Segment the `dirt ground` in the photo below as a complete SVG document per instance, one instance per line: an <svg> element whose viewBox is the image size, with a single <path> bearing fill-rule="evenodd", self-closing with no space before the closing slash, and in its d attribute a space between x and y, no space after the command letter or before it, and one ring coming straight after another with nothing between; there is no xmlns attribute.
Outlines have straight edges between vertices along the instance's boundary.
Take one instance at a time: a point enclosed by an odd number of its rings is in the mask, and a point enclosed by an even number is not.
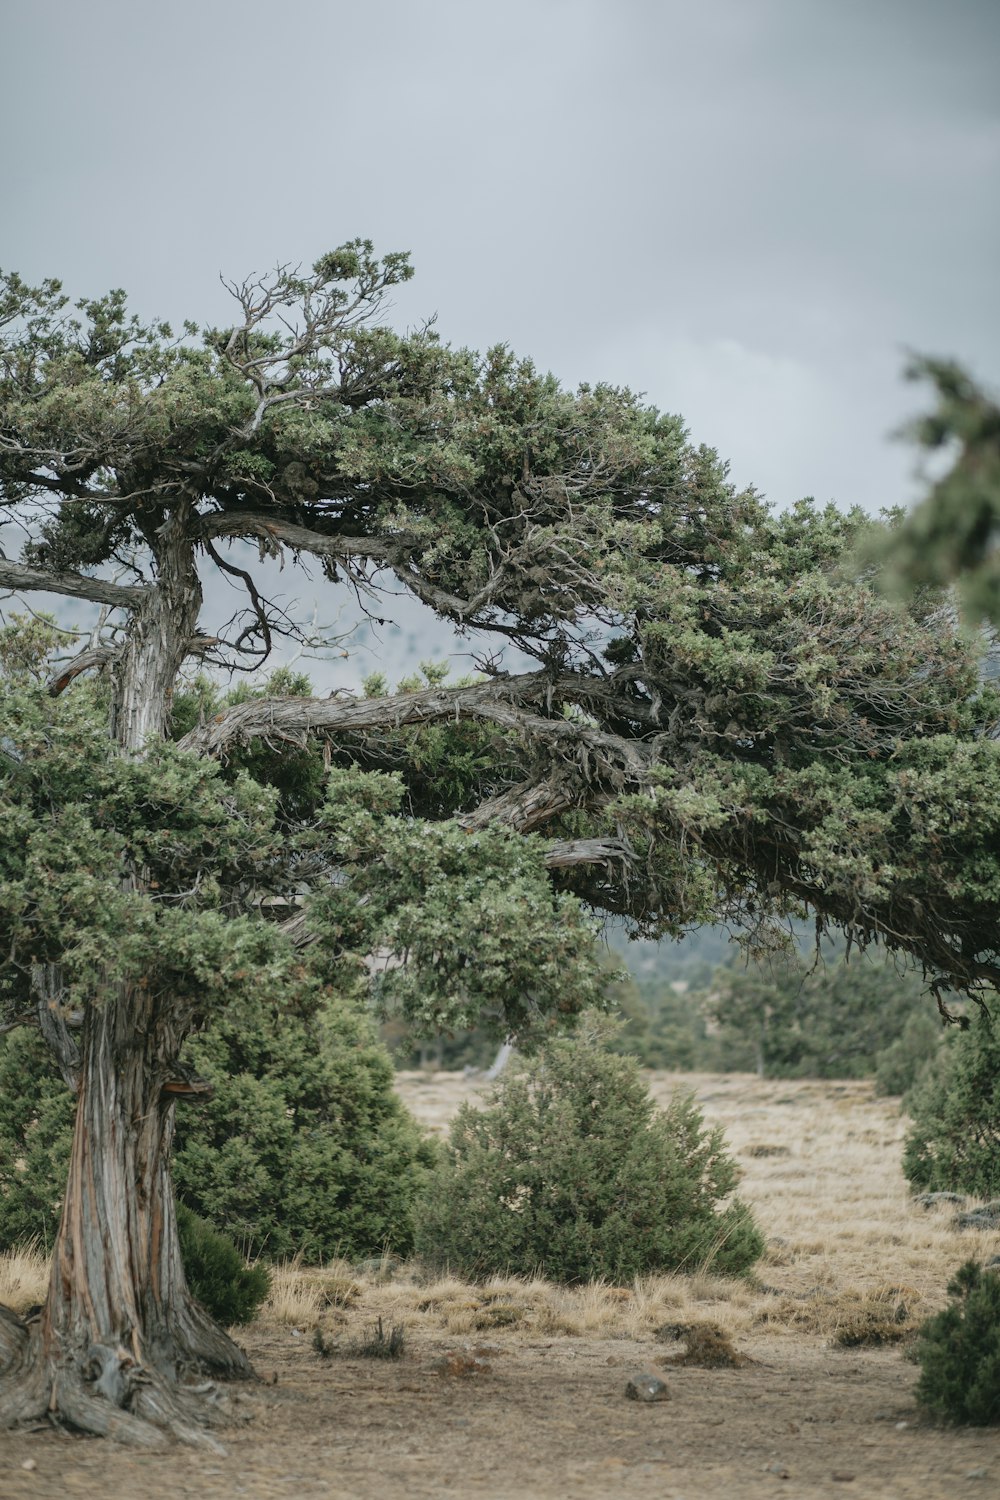
<svg viewBox="0 0 1000 1500"><path fill-rule="evenodd" d="M911 1395L917 1372L901 1346L842 1348L834 1335L873 1298L886 1298L913 1324L942 1302L943 1283L963 1258L1000 1252L1000 1236L952 1230L950 1216L911 1205L898 1170L901 1125L891 1101L874 1100L867 1084L768 1084L745 1078L691 1078L708 1117L722 1119L745 1174L741 1192L753 1202L771 1243L758 1275L750 1285L710 1277L660 1278L630 1289L592 1288L571 1292L508 1279L480 1288L421 1275L419 1267L359 1269L343 1303L316 1316L294 1269L264 1318L243 1336L263 1383L239 1398L253 1420L220 1433L225 1455L175 1448L143 1456L108 1443L45 1432L0 1435L0 1500L71 1496L326 1497L348 1500L443 1497L654 1497L658 1500L856 1495L867 1500L931 1500L1000 1492L1000 1430L939 1430L920 1418ZM670 1322L716 1322L752 1362L741 1368L706 1369L666 1364L678 1351L656 1331ZM399 1087L417 1114L438 1130L474 1085L460 1077L406 1075ZM359 1358L351 1346L378 1317L406 1328L406 1349L399 1360ZM637 1372L654 1372L668 1384L669 1400L648 1404L625 1399L625 1383ZM317 1323L331 1352L324 1360L312 1345ZM678 1080L659 1076L653 1090L663 1098Z"/></svg>

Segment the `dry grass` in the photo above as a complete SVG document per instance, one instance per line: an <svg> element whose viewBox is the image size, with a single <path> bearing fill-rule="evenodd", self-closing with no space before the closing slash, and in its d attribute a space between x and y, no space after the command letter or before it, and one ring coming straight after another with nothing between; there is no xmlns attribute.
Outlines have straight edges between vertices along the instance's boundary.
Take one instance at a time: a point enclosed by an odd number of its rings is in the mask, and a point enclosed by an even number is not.
<svg viewBox="0 0 1000 1500"><path fill-rule="evenodd" d="M572 1290L548 1288L547 1306L564 1329L629 1339L652 1331L659 1323L711 1320L731 1336L757 1327L796 1335L808 1333L846 1345L900 1337L945 1301L945 1285L966 1258L986 1259L1000 1252L1000 1232L954 1231L950 1208L925 1210L914 1204L899 1165L906 1125L894 1100L875 1097L871 1081L762 1081L746 1075L696 1075L648 1074L652 1094L663 1105L677 1088L693 1091L708 1123L721 1123L743 1174L739 1191L752 1205L769 1243L766 1253L750 1281L726 1281L704 1272L688 1276L649 1278L622 1299L620 1291L596 1286ZM420 1120L441 1135L462 1099L475 1100L481 1086L453 1074L400 1074L398 1089Z"/></svg>
<svg viewBox="0 0 1000 1500"><path fill-rule="evenodd" d="M21 1313L44 1301L47 1291L49 1272L49 1261L40 1251L36 1242L31 1242L18 1249L0 1256L0 1302Z"/></svg>
<svg viewBox="0 0 1000 1500"><path fill-rule="evenodd" d="M312 1326L356 1304L364 1291L366 1282L371 1283L375 1278L355 1275L348 1261L336 1260L321 1268L305 1268L297 1258L273 1266L270 1294L261 1311L260 1317L265 1321L292 1326Z"/></svg>
<svg viewBox="0 0 1000 1500"><path fill-rule="evenodd" d="M369 1262L360 1268L340 1259L318 1269L294 1261L277 1266L261 1322L336 1333L381 1317L388 1326L488 1341L560 1336L632 1341L652 1338L663 1325L713 1324L729 1339L755 1334L817 1337L847 1347L898 1340L945 1300L945 1286L961 1261L1000 1253L1000 1232L954 1231L949 1208L926 1210L913 1205L899 1166L904 1125L892 1100L876 1099L869 1083L763 1082L741 1075L651 1075L652 1092L663 1103L675 1087L693 1088L708 1121L722 1123L744 1175L739 1192L752 1203L769 1244L755 1276L743 1281L714 1277L708 1269L685 1275L646 1277L624 1288L598 1282L575 1288L558 1287L538 1277L495 1277L478 1284L426 1272L418 1263ZM476 1096L476 1084L456 1075L403 1074L399 1090L419 1118L441 1133L462 1099ZM22 1310L44 1298L48 1267L34 1248L0 1258L0 1300Z"/></svg>

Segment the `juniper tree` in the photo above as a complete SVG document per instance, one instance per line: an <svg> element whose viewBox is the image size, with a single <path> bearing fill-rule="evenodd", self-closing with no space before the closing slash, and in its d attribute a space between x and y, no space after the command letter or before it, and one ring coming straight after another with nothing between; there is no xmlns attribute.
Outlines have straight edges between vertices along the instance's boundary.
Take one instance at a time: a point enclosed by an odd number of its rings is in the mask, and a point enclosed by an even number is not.
<svg viewBox="0 0 1000 1500"><path fill-rule="evenodd" d="M21 684L3 729L5 899L0 916L4 1004L10 1017L39 1023L78 1093L73 1152L48 1301L37 1327L0 1319L0 1420L53 1417L144 1443L167 1429L192 1438L203 1413L179 1376L193 1366L246 1375L246 1359L190 1302L179 1261L169 1167L180 1045L206 1014L257 983L294 1005L297 983L365 983L434 1029L487 1017L504 1033L572 1013L602 987L585 913L615 913L644 935L676 935L711 916L759 936L793 910L917 958L933 982L973 991L1000 978L1000 760L996 698L979 686L974 653L947 620L883 600L842 565L866 521L806 503L776 516L752 490L737 491L717 456L629 391L599 384L570 391L503 347L480 356L444 345L431 327L396 334L379 311L386 292L411 274L407 260L356 241L299 271L233 284L233 324L180 335L130 316L121 292L70 308L59 285L5 277L0 304L0 498L26 537L19 560L0 559L0 587L96 602L103 620L79 654L53 673L49 696ZM308 631L272 599L246 544L265 557L306 559L368 600L388 576L483 647L478 680L369 697L257 697L205 715L172 743L175 694L194 664L259 669L280 639ZM318 742L330 767L315 804L299 819L237 766L253 745L277 759ZM86 738L74 755L74 694L100 670L113 755ZM246 599L229 626L201 630L203 584L224 576ZM454 774L428 785L444 731L457 737ZM508 643L530 668L504 671Z"/></svg>
<svg viewBox="0 0 1000 1500"><path fill-rule="evenodd" d="M984 620L1000 626L1000 409L994 396L975 382L963 368L949 359L919 358L910 363L908 377L930 383L936 397L934 408L912 423L905 432L918 449L938 459L947 455L951 461L930 483L927 495L905 519L899 516L887 536L873 538L868 555L884 560L886 585L909 591L954 584L963 608L974 625Z"/></svg>

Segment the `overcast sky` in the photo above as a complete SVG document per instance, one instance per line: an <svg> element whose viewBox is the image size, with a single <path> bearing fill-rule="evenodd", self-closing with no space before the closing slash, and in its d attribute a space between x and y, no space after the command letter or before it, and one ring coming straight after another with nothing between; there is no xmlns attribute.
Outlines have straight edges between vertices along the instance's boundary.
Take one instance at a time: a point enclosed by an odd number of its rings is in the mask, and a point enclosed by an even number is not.
<svg viewBox="0 0 1000 1500"><path fill-rule="evenodd" d="M1000 0L503 0L396 0L348 5L339 0L170 0L0 0L1 264L34 279L57 274L75 296L125 286L139 312L209 322L226 317L217 273L235 276L316 255L358 234L413 254L418 276L397 298L394 319L405 325L436 312L444 338L480 348L504 340L568 382L606 379L639 389L731 460L734 479L755 484L781 507L806 494L875 510L913 497L912 456L887 436L920 399L899 377L906 348L957 356L989 383L1000 386Z"/></svg>

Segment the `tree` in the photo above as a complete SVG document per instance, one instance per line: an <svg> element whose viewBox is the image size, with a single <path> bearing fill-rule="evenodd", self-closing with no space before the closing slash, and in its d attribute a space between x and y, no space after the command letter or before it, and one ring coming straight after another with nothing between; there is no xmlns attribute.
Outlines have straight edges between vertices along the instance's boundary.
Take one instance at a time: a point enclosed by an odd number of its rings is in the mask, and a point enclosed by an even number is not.
<svg viewBox="0 0 1000 1500"><path fill-rule="evenodd" d="M176 1372L196 1366L246 1375L246 1358L190 1303L178 1254L169 1164L181 1045L206 1016L263 984L290 1006L301 983L362 984L434 1030L489 1019L502 1035L569 1017L603 988L585 912L615 912L644 935L676 934L711 917L745 926L754 942L794 910L916 957L933 982L973 991L1000 978L1000 764L997 696L979 686L974 652L947 622L904 610L839 568L867 522L807 504L775 517L753 491L737 492L716 455L628 391L601 385L569 392L503 347L481 357L445 346L428 326L403 337L378 320L384 294L410 274L407 260L356 241L298 271L233 285L233 326L182 333L132 318L120 291L70 308L59 285L5 277L0 295L0 505L26 536L19 561L0 559L0 587L94 601L102 616L80 651L53 673L49 693L13 680L4 719L2 975L8 1015L37 1022L78 1091L71 1165L47 1305L36 1329L0 1320L0 1421L44 1415L145 1443L165 1428L192 1437L204 1412ZM458 628L519 649L534 665L510 675L484 647L479 680L376 697L257 697L206 713L174 744L169 739L178 691L197 664L260 668L278 641L315 638L271 598L245 543L265 557L312 559L376 611L386 574ZM330 765L306 817L238 768L249 745L298 756L315 739ZM114 754L87 737L74 703L89 671L99 670ZM241 588L246 602L226 627L201 632L203 576ZM464 741L460 772L430 784L423 747L446 729Z"/></svg>
<svg viewBox="0 0 1000 1500"><path fill-rule="evenodd" d="M908 371L910 379L929 381L936 395L935 409L912 424L907 433L920 448L931 455L950 454L952 462L931 484L927 496L905 519L899 518L887 537L876 538L870 553L885 564L885 584L904 590L938 589L953 584L973 625L985 619L1000 624L1000 405L954 361L924 357L913 361Z"/></svg>
<svg viewBox="0 0 1000 1500"><path fill-rule="evenodd" d="M799 952L777 956L769 963L750 967L738 960L716 970L706 1001L707 1010L721 1028L719 1040L726 1066L755 1070L761 1077L863 1078L876 1070L882 1050L899 1038L910 1018L930 1021L932 1040L938 1033L919 973L862 954L849 961L843 951L827 951L808 957Z"/></svg>

